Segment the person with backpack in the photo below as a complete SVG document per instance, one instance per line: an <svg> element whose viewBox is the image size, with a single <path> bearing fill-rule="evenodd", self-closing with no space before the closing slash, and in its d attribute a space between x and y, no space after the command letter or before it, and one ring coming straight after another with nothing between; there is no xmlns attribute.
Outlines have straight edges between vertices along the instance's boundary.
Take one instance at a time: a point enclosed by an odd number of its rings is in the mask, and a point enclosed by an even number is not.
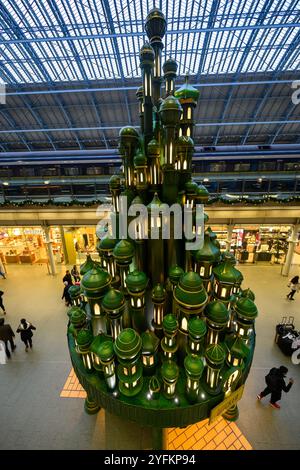
<svg viewBox="0 0 300 470"><path fill-rule="evenodd" d="M297 291L298 293L300 289L299 276L294 276L290 281L288 285L288 288L289 286L291 290L289 293L286 297L290 300L295 300L294 297L294 296Z"/></svg>
<svg viewBox="0 0 300 470"><path fill-rule="evenodd" d="M24 342L25 346L25 350L27 353L28 349L29 345L31 350L32 348L32 337L33 335L32 330L36 330L36 328L29 322L25 319L21 319L21 320L17 330L15 332L20 333L22 342Z"/></svg>
<svg viewBox="0 0 300 470"><path fill-rule="evenodd" d="M287 393L291 388L294 381L291 377L287 386L284 379L288 371L288 370L285 366L281 366L278 368L272 368L269 372L265 377L265 381L267 386L261 393L257 395L257 399L260 400L267 395L271 394L270 406L276 409L280 409L280 405L276 402L281 399L282 391Z"/></svg>

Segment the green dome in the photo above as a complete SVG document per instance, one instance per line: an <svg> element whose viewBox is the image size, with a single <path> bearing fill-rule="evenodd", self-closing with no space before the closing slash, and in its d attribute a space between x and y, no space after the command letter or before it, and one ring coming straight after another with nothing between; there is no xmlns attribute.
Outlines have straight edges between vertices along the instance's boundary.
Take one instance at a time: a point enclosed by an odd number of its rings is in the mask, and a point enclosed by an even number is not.
<svg viewBox="0 0 300 470"><path fill-rule="evenodd" d="M182 151L187 152L193 152L194 146L194 142L191 137L185 136L181 136L177 138L176 145L178 152Z"/></svg>
<svg viewBox="0 0 300 470"><path fill-rule="evenodd" d="M182 100L191 100L195 102L197 102L199 97L200 92L195 88L192 85L188 84L188 77L186 77L185 82L180 88L176 90L174 94L177 99Z"/></svg>
<svg viewBox="0 0 300 470"><path fill-rule="evenodd" d="M128 137L131 139L139 141L139 135L137 131L134 127L130 126L126 126L120 129L119 136L122 140L122 138L128 139Z"/></svg>
<svg viewBox="0 0 300 470"><path fill-rule="evenodd" d="M99 240L99 242L98 247L100 251L105 251L105 252L113 250L116 244L116 240L107 235L103 239Z"/></svg>
<svg viewBox="0 0 300 470"><path fill-rule="evenodd" d="M115 189L119 189L121 185L121 183L120 176L116 175L112 175L109 181L109 186L111 190Z"/></svg>
<svg viewBox="0 0 300 470"><path fill-rule="evenodd" d="M140 292L146 289L148 281L148 279L145 273L137 270L134 271L129 273L126 278L126 285L127 287L130 292Z"/></svg>
<svg viewBox="0 0 300 470"><path fill-rule="evenodd" d="M213 272L215 277L218 281L234 285L235 284L239 284L243 281L243 277L240 271L233 267L231 259L229 256L226 256L224 261L220 263L217 267L213 268Z"/></svg>
<svg viewBox="0 0 300 470"><path fill-rule="evenodd" d="M147 209L151 211L153 209L157 209L162 203L158 196L159 195L155 192L154 196L151 202L148 204Z"/></svg>
<svg viewBox="0 0 300 470"><path fill-rule="evenodd" d="M247 320L253 320L257 317L258 313L257 307L256 306L254 302L248 297L242 297L237 300L235 307L234 307L238 315Z"/></svg>
<svg viewBox="0 0 300 470"><path fill-rule="evenodd" d="M118 290L114 289L115 288L110 288L108 292L105 295L102 301L102 304L105 310L118 310L123 307L123 306L125 302L124 294Z"/></svg>
<svg viewBox="0 0 300 470"><path fill-rule="evenodd" d="M68 315L70 318L71 323L76 327L78 327L86 322L86 314L84 310L79 307L75 306L72 306L68 311Z"/></svg>
<svg viewBox="0 0 300 470"><path fill-rule="evenodd" d="M237 337L233 336L226 341L226 345L229 351L234 357L239 358L245 358L249 355L250 351L249 347L248 347L242 339L238 335Z"/></svg>
<svg viewBox="0 0 300 470"><path fill-rule="evenodd" d="M131 205L140 204L144 204L144 202L138 194L133 200L131 203Z"/></svg>
<svg viewBox="0 0 300 470"><path fill-rule="evenodd" d="M161 104L159 111L159 113L161 117L162 123L165 125L175 125L179 123L180 117L182 112L182 108L180 103L174 96L170 95L165 98Z"/></svg>
<svg viewBox="0 0 300 470"><path fill-rule="evenodd" d="M223 348L223 347L218 344L212 344L207 347L207 348L205 352L205 356L207 360L211 363L215 365L220 366L224 363L225 359L225 352Z"/></svg>
<svg viewBox="0 0 300 470"><path fill-rule="evenodd" d="M198 189L198 185L195 181L191 180L189 180L185 185L185 189L187 194L197 194Z"/></svg>
<svg viewBox="0 0 300 470"><path fill-rule="evenodd" d="M134 158L134 166L137 167L142 167L147 165L147 157L141 152L139 152Z"/></svg>
<svg viewBox="0 0 300 470"><path fill-rule="evenodd" d="M110 340L110 337L102 333L101 333L94 337L94 338L90 347L90 351L99 356L100 355L100 351L101 345L105 342Z"/></svg>
<svg viewBox="0 0 300 470"><path fill-rule="evenodd" d="M168 333L171 334L175 333L178 328L178 322L175 315L173 314L169 314L165 316L164 316L162 324L163 325L163 329Z"/></svg>
<svg viewBox="0 0 300 470"><path fill-rule="evenodd" d="M142 344L142 354L154 354L157 350L160 341L159 340L155 334L151 331L146 331L141 334Z"/></svg>
<svg viewBox="0 0 300 470"><path fill-rule="evenodd" d="M200 379L201 376L203 372L204 366L203 362L202 361L198 356L189 354L185 357L184 362L184 366L188 375L190 375L198 379Z"/></svg>
<svg viewBox="0 0 300 470"><path fill-rule="evenodd" d="M206 232L210 237L212 241L215 241L217 239L217 235L216 233L212 231L211 227L208 227L206 230Z"/></svg>
<svg viewBox="0 0 300 470"><path fill-rule="evenodd" d="M109 285L111 281L111 275L106 271L100 268L94 268L90 270L82 277L81 284L83 288L87 291L95 291L100 290Z"/></svg>
<svg viewBox="0 0 300 470"><path fill-rule="evenodd" d="M209 193L207 189L204 185L200 184L198 184L197 195L197 199L201 202L206 203L209 198Z"/></svg>
<svg viewBox="0 0 300 470"><path fill-rule="evenodd" d="M110 361L113 358L114 354L113 342L110 339L109 341L105 341L100 345L98 354L101 360L101 361L106 362Z"/></svg>
<svg viewBox="0 0 300 470"><path fill-rule="evenodd" d="M233 266L236 265L236 261L237 262L235 257L234 254L227 251L221 254L221 260L224 261L227 259Z"/></svg>
<svg viewBox="0 0 300 470"><path fill-rule="evenodd" d="M229 319L229 313L227 309L224 304L220 301L216 300L213 301L208 303L205 308L204 313L208 319L212 322L217 325L226 325Z"/></svg>
<svg viewBox="0 0 300 470"><path fill-rule="evenodd" d="M190 335L194 338L199 339L205 336L207 329L206 324L202 319L196 317L191 319L188 322L188 331Z"/></svg>
<svg viewBox="0 0 300 470"><path fill-rule="evenodd" d="M255 295L251 289L249 288L242 290L240 294L241 297L246 297L250 299L254 302L255 300Z"/></svg>
<svg viewBox="0 0 300 470"><path fill-rule="evenodd" d="M79 285L73 285L69 287L68 291L72 299L73 299L80 295L81 293L81 289Z"/></svg>
<svg viewBox="0 0 300 470"><path fill-rule="evenodd" d="M152 8L149 12L146 18L145 26L145 30L149 39L156 37L163 38L165 34L166 30L166 20L164 15L160 9L156 8Z"/></svg>
<svg viewBox="0 0 300 470"><path fill-rule="evenodd" d="M177 284L179 280L184 273L184 271L180 266L176 265L169 269L169 277L172 282Z"/></svg>
<svg viewBox="0 0 300 470"><path fill-rule="evenodd" d="M88 254L86 258L86 260L80 267L80 273L81 275L85 275L88 271L94 268L94 262L91 257L92 256Z"/></svg>
<svg viewBox="0 0 300 470"><path fill-rule="evenodd" d="M116 244L116 245L113 251L113 255L116 259L118 261L129 261L133 258L134 254L134 248L132 243L127 240L123 239Z"/></svg>
<svg viewBox="0 0 300 470"><path fill-rule="evenodd" d="M84 329L83 329L78 332L76 340L78 345L84 348L88 348L92 342L94 337L90 330Z"/></svg>
<svg viewBox="0 0 300 470"><path fill-rule="evenodd" d="M220 251L211 240L211 239L208 233L204 233L204 242L202 248L194 252L194 257L197 263L198 262L205 261L210 263L214 263L218 261L220 257Z"/></svg>
<svg viewBox="0 0 300 470"><path fill-rule="evenodd" d="M152 139L148 144L147 148L148 152L148 155L151 156L153 155L158 156L160 155L160 146L158 141L154 139Z"/></svg>
<svg viewBox="0 0 300 470"><path fill-rule="evenodd" d="M172 382L174 381L178 378L179 374L179 369L177 365L174 361L169 360L164 362L161 368L161 373L163 378L168 381Z"/></svg>
<svg viewBox="0 0 300 470"><path fill-rule="evenodd" d="M162 284L158 283L159 284L156 284L152 290L152 301L155 301L162 302L165 300L166 296L166 292Z"/></svg>
<svg viewBox="0 0 300 470"><path fill-rule="evenodd" d="M163 65L163 71L165 75L170 73L171 72L172 74L176 74L178 66L177 62L174 59L170 58L166 60Z"/></svg>
<svg viewBox="0 0 300 470"><path fill-rule="evenodd" d="M140 351L142 344L141 338L138 333L134 330L130 328L126 328L119 334L114 344L114 348L116 355L120 358L124 360L129 360L133 359L137 356Z"/></svg>
<svg viewBox="0 0 300 470"><path fill-rule="evenodd" d="M140 50L140 61L143 63L153 63L154 61L155 55L154 50L148 41L147 43L146 41Z"/></svg>
<svg viewBox="0 0 300 470"><path fill-rule="evenodd" d="M198 273L192 271L183 274L177 286L174 291L174 296L176 301L186 307L200 307L206 303L208 297L206 292L203 286L202 280Z"/></svg>

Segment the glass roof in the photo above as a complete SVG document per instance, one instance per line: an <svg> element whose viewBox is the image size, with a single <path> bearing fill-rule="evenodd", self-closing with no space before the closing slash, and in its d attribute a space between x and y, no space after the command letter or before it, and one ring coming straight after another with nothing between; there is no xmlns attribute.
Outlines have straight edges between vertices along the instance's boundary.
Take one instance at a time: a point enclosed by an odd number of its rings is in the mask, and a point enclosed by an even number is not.
<svg viewBox="0 0 300 470"><path fill-rule="evenodd" d="M171 56L178 61L180 75L188 74L198 77L209 74L238 74L248 72L276 72L300 69L300 0L178 0L172 1L116 0L19 0L0 0L1 53L0 78L3 82L16 84L37 82L84 81L111 79L130 79L140 75L138 52L146 38L143 27L148 11L154 6L161 8L167 19L167 30L164 53L165 58Z"/></svg>

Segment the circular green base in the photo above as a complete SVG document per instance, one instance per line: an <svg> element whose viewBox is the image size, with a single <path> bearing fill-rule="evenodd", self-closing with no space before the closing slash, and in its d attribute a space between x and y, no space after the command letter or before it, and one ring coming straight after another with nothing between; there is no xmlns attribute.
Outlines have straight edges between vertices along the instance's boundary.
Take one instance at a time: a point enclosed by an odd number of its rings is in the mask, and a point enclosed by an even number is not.
<svg viewBox="0 0 300 470"><path fill-rule="evenodd" d="M239 416L239 413L237 405L234 405L225 412L222 416L225 420L230 421L232 422L237 420Z"/></svg>
<svg viewBox="0 0 300 470"><path fill-rule="evenodd" d="M100 407L96 402L92 401L90 401L87 397L85 400L84 408L86 413L89 414L94 414L99 413L97 412L101 409Z"/></svg>

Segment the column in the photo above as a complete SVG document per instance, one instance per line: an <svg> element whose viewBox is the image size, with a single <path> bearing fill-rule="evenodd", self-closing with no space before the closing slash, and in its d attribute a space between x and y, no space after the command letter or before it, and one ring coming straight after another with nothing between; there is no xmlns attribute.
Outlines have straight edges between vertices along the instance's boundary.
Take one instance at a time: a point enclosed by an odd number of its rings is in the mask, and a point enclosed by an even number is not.
<svg viewBox="0 0 300 470"><path fill-rule="evenodd" d="M295 246L298 240L298 234L300 229L300 225L296 225L292 226L292 231L291 236L289 240L288 252L287 253L285 262L281 274L284 276L288 276L291 266L294 252Z"/></svg>
<svg viewBox="0 0 300 470"><path fill-rule="evenodd" d="M65 265L68 265L69 263L69 259L66 244L64 231L64 227L62 226L60 226L60 232L62 245L64 257L64 261Z"/></svg>
<svg viewBox="0 0 300 470"><path fill-rule="evenodd" d="M233 230L234 226L232 225L227 225L227 234L226 247L226 251L230 252L232 239Z"/></svg>
<svg viewBox="0 0 300 470"><path fill-rule="evenodd" d="M50 265L50 274L54 275L56 274L56 270L53 252L52 246L52 242L50 238L50 227L48 226L43 226L44 231L45 235L46 241L45 241L47 249L48 257Z"/></svg>

